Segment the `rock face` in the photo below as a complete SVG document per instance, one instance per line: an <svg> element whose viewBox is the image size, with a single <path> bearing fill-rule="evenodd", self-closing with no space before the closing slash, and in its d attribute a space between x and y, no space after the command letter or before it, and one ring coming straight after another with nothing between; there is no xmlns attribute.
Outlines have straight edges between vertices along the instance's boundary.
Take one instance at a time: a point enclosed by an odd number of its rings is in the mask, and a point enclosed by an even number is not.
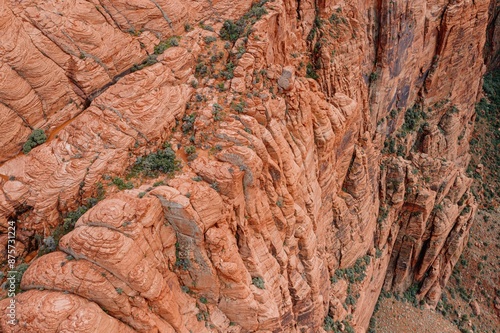
<svg viewBox="0 0 500 333"><path fill-rule="evenodd" d="M0 205L1 245L6 246L8 221L17 221L17 258L30 264L19 285L24 292L17 295L17 325L10 327L4 314L0 320L1 331L43 332L321 332L338 322L364 332L381 289L399 292L417 284L419 299L434 307L467 240L476 207L465 170L469 162L468 145L484 67L483 56L490 1L332 1L278 0L253 4L249 1L127 1L0 1L1 55L0 96ZM136 159L161 149L168 140L183 166L175 174L144 176L130 171ZM102 190L102 183L109 194L80 218L72 231L62 217ZM25 155L19 151L33 129L42 128L49 139ZM59 239L57 251L34 258L40 240ZM134 189L119 191L108 180L130 173ZM61 239L53 233L64 224L65 234ZM4 299L0 308L8 313L9 299Z"/></svg>

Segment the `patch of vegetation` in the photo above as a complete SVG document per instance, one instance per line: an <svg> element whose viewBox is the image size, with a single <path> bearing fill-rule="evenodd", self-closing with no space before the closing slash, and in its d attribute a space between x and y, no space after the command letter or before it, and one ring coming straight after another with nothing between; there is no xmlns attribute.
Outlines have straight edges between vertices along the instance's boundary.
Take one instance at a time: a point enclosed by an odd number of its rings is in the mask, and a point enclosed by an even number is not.
<svg viewBox="0 0 500 333"><path fill-rule="evenodd" d="M223 111L222 113L222 108L219 104L215 103L214 103L212 107L212 115L214 120L216 121L220 121L223 119L224 115Z"/></svg>
<svg viewBox="0 0 500 333"><path fill-rule="evenodd" d="M320 30L323 24L323 23L319 16L318 17L318 13L316 13L315 19L314 19L312 28L311 29L307 37L307 41L311 42L313 41Z"/></svg>
<svg viewBox="0 0 500 333"><path fill-rule="evenodd" d="M142 69L149 66L153 65L157 63L157 54L151 54L140 64L133 64L135 65L131 68L131 72L134 72Z"/></svg>
<svg viewBox="0 0 500 333"><path fill-rule="evenodd" d="M196 152L196 148L194 145L190 145L186 147L185 146L184 150L187 156L188 161L191 161L195 159L198 155Z"/></svg>
<svg viewBox="0 0 500 333"><path fill-rule="evenodd" d="M176 171L180 169L181 165L180 161L176 159L176 156L169 143L165 143L164 148L157 151L146 156L138 157L131 171L131 175L135 175L141 173L147 177L157 177L159 173L171 174Z"/></svg>
<svg viewBox="0 0 500 333"><path fill-rule="evenodd" d="M52 232L52 235L45 238L43 242L39 242L38 257L48 253L52 252L56 250L60 239L65 235L74 229L75 225L79 218L100 201L104 199L105 193L101 182L97 184L97 191L96 197L86 199L86 204L80 206L76 209L68 212L64 215L63 219L63 223L58 225Z"/></svg>
<svg viewBox="0 0 500 333"><path fill-rule="evenodd" d="M251 28L263 15L267 14L267 10L265 9L264 4L269 0L262 0L252 5L251 9L240 18L235 21L231 20L227 20L224 22L219 34L223 40L234 42L243 36L248 36L251 32Z"/></svg>
<svg viewBox="0 0 500 333"><path fill-rule="evenodd" d="M131 189L134 187L133 183L129 181L127 182L126 182L122 179L118 177L114 177L112 181L113 184L117 186L119 190Z"/></svg>
<svg viewBox="0 0 500 333"><path fill-rule="evenodd" d="M211 43L216 41L217 39L216 37L212 36L208 36L204 37L204 42L207 44L211 44Z"/></svg>
<svg viewBox="0 0 500 333"><path fill-rule="evenodd" d="M179 45L180 37L178 36L173 36L164 41L160 42L159 44L155 46L154 50L154 54L158 55L164 53L168 48Z"/></svg>
<svg viewBox="0 0 500 333"><path fill-rule="evenodd" d="M414 106L408 109L405 113L405 121L402 127L403 134L404 133L405 133L417 130L419 128L420 120L426 118L426 115L422 108L419 104L415 104Z"/></svg>
<svg viewBox="0 0 500 333"><path fill-rule="evenodd" d="M351 306L355 306L358 298L359 296L359 294L354 295L352 292L351 286L349 283L347 290L347 296L345 302L345 304Z"/></svg>
<svg viewBox="0 0 500 333"><path fill-rule="evenodd" d="M240 103L232 103L230 107L239 113L244 113L245 111L244 107L245 109L246 103L243 101L238 102Z"/></svg>
<svg viewBox="0 0 500 333"><path fill-rule="evenodd" d="M195 154L196 152L196 147L192 145L188 146L184 148L185 152L188 156L191 155Z"/></svg>
<svg viewBox="0 0 500 333"><path fill-rule="evenodd" d="M194 123L196 119L197 115L196 113L193 113L189 115L185 115L182 120L183 120L183 123L181 127L184 134L186 134L190 132L194 129Z"/></svg>
<svg viewBox="0 0 500 333"><path fill-rule="evenodd" d="M199 24L202 29L205 30L209 31L214 32L214 30L212 26L208 25L207 25L203 22L202 22Z"/></svg>
<svg viewBox="0 0 500 333"><path fill-rule="evenodd" d="M334 13L330 16L329 21L331 23L335 25L344 24L348 23L347 22L347 20L343 17L337 14L341 12L341 10L336 13Z"/></svg>
<svg viewBox="0 0 500 333"><path fill-rule="evenodd" d="M219 92L222 92L226 90L225 85L225 83L223 82L221 82L217 84L217 88Z"/></svg>
<svg viewBox="0 0 500 333"><path fill-rule="evenodd" d="M378 219L377 217L377 221L380 225L388 216L389 212L388 208L384 207L385 206L380 205Z"/></svg>
<svg viewBox="0 0 500 333"><path fill-rule="evenodd" d="M176 258L175 267L185 270L188 270L190 266L190 260L186 257L186 253L183 252L181 248L179 243L177 242L175 245L175 252Z"/></svg>
<svg viewBox="0 0 500 333"><path fill-rule="evenodd" d="M418 306L418 301L416 297L419 288L417 284L412 284L403 294L403 296L404 300L414 305L415 307Z"/></svg>
<svg viewBox="0 0 500 333"><path fill-rule="evenodd" d="M349 283L353 283L360 282L364 280L366 276L366 269L372 258L368 255L364 255L364 256L357 259L354 265L348 268L336 270L334 277L331 278L333 284L339 279L348 279Z"/></svg>
<svg viewBox="0 0 500 333"><path fill-rule="evenodd" d="M253 277L252 280L252 284L256 286L257 288L261 289L265 289L265 283L262 277Z"/></svg>
<svg viewBox="0 0 500 333"><path fill-rule="evenodd" d="M382 151L384 153L389 153L391 154L396 153L396 143L395 139L390 136L388 136L384 142L384 147Z"/></svg>
<svg viewBox="0 0 500 333"><path fill-rule="evenodd" d="M319 76L316 71L316 67L311 63L308 63L306 66L306 77L308 78L312 78L312 79L316 80L320 77Z"/></svg>
<svg viewBox="0 0 500 333"><path fill-rule="evenodd" d="M341 321L334 321L330 316L326 316L324 320L324 324L323 326L324 330L329 332L340 333L344 332L349 333L355 333L355 331L349 322L345 320Z"/></svg>
<svg viewBox="0 0 500 333"><path fill-rule="evenodd" d="M233 78L234 76L234 70L235 66L232 62L228 62L225 66L225 70L224 70L220 72L221 76L227 80L229 80Z"/></svg>
<svg viewBox="0 0 500 333"><path fill-rule="evenodd" d="M196 65L195 68L195 74L202 77L206 76L208 73L208 67L200 60L199 60Z"/></svg>
<svg viewBox="0 0 500 333"><path fill-rule="evenodd" d="M193 30L193 28L190 24L186 22L184 25L184 28L185 32L189 32Z"/></svg>
<svg viewBox="0 0 500 333"><path fill-rule="evenodd" d="M23 146L22 150L24 154L28 154L33 148L46 142L47 138L46 134L45 133L42 129L36 129L29 135L28 139Z"/></svg>
<svg viewBox="0 0 500 333"><path fill-rule="evenodd" d="M205 311L198 312L196 316L198 321L205 321L209 320L209 313Z"/></svg>
<svg viewBox="0 0 500 333"><path fill-rule="evenodd" d="M63 220L64 221L63 226L63 227L65 234L74 229L74 227L79 218L89 210L92 206L86 205L81 205L83 206L79 206L76 210L68 212Z"/></svg>

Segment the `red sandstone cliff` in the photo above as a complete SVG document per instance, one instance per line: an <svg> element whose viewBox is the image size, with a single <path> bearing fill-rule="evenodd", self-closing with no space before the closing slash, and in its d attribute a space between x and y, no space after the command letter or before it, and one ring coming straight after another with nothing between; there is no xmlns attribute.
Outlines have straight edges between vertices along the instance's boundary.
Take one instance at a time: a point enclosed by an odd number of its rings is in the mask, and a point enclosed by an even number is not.
<svg viewBox="0 0 500 333"><path fill-rule="evenodd" d="M351 323L357 332L365 331L381 288L401 292L413 284L419 284L419 298L434 307L467 240L476 207L465 170L469 160L468 147L484 67L483 54L490 1L333 1L277 0L252 6L251 1L88 1L0 1L0 59L0 141L0 226L5 233L9 219L17 221L18 253L30 264L21 282L22 293L17 295L17 332L322 332L326 317ZM108 179L126 174L137 157L159 150L167 140L182 161L182 168L172 176L153 179L141 176L131 179L136 189L117 191ZM57 251L34 258L38 239L51 237L65 214L96 194L98 184L104 182L108 195L79 219L74 229L61 238ZM25 154L19 152L32 130L40 128L48 135L47 141ZM8 333L11 327L1 316L0 330ZM232 27L223 22L244 17ZM5 312L9 300L2 300L0 306ZM7 234L2 233L0 243L7 243ZM247 24L245 32L232 31Z"/></svg>

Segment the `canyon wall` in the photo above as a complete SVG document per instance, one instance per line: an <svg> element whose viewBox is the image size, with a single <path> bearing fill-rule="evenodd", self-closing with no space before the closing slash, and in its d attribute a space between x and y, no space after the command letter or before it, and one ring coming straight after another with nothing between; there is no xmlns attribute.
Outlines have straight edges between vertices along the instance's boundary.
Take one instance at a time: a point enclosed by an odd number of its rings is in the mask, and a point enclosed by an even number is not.
<svg viewBox="0 0 500 333"><path fill-rule="evenodd" d="M484 67L483 56L490 5L490 0L330 1L278 0L253 4L249 1L136 1L104 0L53 2L0 0L1 47L0 120L0 243L6 247L8 221L16 221L18 261L30 264L21 280L17 303L17 326L10 326L5 315L0 318L0 332L37 332L321 332L338 326L364 333L381 289L400 293L417 285L419 300L434 308L467 240L476 207L465 170L470 158L468 148ZM173 150L182 164L170 174L131 172L131 168L158 150L167 154ZM20 151L33 129L44 129L47 140L25 154ZM85 212L73 226L68 211ZM130 176L122 191L117 188L125 174ZM1 311L8 312L9 298L0 302Z"/></svg>

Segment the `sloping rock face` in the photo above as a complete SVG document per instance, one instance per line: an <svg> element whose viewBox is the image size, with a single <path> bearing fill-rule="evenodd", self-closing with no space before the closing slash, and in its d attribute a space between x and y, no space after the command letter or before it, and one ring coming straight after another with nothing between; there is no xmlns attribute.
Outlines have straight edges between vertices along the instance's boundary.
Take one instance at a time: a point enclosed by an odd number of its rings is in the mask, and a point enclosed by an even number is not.
<svg viewBox="0 0 500 333"><path fill-rule="evenodd" d="M469 160L468 147L483 70L483 54L490 1L308 1L278 0L252 5L251 1L88 1L0 1L0 25L2 29L0 98L1 164L0 169L0 242L6 246L8 221L16 221L18 258L31 263L21 281L22 294L17 295L17 325L10 326L5 315L0 318L1 331L44 332L321 332L341 322L363 333L382 288L400 293L417 284L419 299L434 307L467 240L476 207L465 170ZM164 179L135 178L132 183L139 188L119 192L109 185L107 197L85 213L72 230L60 239L57 251L33 259L35 238L49 238L65 213L78 207L112 177L124 175L137 158L160 149L167 140L182 161L182 169ZM19 151L33 129L44 129L48 140L25 155ZM4 299L0 307L7 314L10 299Z"/></svg>

